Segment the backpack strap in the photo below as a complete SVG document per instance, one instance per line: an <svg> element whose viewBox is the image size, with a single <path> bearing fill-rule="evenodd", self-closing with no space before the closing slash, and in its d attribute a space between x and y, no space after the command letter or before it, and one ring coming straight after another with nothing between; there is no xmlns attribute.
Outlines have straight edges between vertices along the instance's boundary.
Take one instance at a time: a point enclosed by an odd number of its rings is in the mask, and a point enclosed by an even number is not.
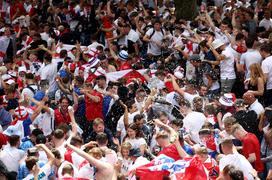
<svg viewBox="0 0 272 180"><path fill-rule="evenodd" d="M27 85L27 87L25 87L32 91L35 96L36 90L33 90L35 89L30 86L32 85Z"/></svg>
<svg viewBox="0 0 272 180"><path fill-rule="evenodd" d="M152 37L155 33L155 29L153 28L152 27L153 32L151 34L149 39L153 38Z"/></svg>
<svg viewBox="0 0 272 180"><path fill-rule="evenodd" d="M149 38L150 40L155 33L155 29L153 28L152 27L153 31L150 36ZM164 37L164 33L163 28L160 28L162 34Z"/></svg>

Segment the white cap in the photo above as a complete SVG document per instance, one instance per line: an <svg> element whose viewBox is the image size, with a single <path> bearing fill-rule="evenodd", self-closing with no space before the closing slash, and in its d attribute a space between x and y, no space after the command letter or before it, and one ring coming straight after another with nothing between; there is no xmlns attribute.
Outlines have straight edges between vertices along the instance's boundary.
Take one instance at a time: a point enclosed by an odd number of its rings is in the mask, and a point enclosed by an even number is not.
<svg viewBox="0 0 272 180"><path fill-rule="evenodd" d="M19 74L21 72L27 72L27 70L25 66L20 66L18 69Z"/></svg>
<svg viewBox="0 0 272 180"><path fill-rule="evenodd" d="M216 49L224 45L224 42L220 39L216 39L212 42L212 46L215 50Z"/></svg>
<svg viewBox="0 0 272 180"><path fill-rule="evenodd" d="M10 79L7 81L5 82L10 85L15 83L16 82L12 79Z"/></svg>

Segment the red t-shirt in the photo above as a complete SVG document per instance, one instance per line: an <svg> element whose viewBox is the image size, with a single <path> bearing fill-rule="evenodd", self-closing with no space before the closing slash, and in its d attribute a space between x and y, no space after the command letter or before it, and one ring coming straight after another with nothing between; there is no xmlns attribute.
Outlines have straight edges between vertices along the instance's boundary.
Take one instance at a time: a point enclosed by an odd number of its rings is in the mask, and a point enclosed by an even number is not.
<svg viewBox="0 0 272 180"><path fill-rule="evenodd" d="M261 172L265 171L264 170L264 165L261 160L260 153L261 155L260 148L260 144L256 136L257 135L255 135L251 133L247 133L247 134L243 140L242 141L243 146L242 150L242 154L248 159L249 155L253 153L255 153L256 157L256 160L252 165L256 171Z"/></svg>
<svg viewBox="0 0 272 180"><path fill-rule="evenodd" d="M119 68L120 72L122 70L127 70L132 68L130 62L127 61L122 64L120 64Z"/></svg>
<svg viewBox="0 0 272 180"><path fill-rule="evenodd" d="M2 148L2 146L7 144L8 140L7 136L5 134L1 133L0 134L0 148Z"/></svg>
<svg viewBox="0 0 272 180"><path fill-rule="evenodd" d="M22 3L18 2L18 3L13 4L15 5L11 5L10 10L10 18L12 18L15 14L17 10L18 9L19 9L19 13L17 17L21 16L22 15L26 14L26 12Z"/></svg>
<svg viewBox="0 0 272 180"><path fill-rule="evenodd" d="M181 158L176 148L175 144L172 144L168 146L164 148L164 149L160 151L158 155L163 154L174 159L175 160L180 160Z"/></svg>
<svg viewBox="0 0 272 180"><path fill-rule="evenodd" d="M97 118L102 118L103 120L103 115L102 111L103 107L103 98L102 94L94 90L91 94L91 95L96 96L98 96L100 99L101 100L97 103L91 100L87 95L85 96L86 110L86 117L88 121L91 121Z"/></svg>
<svg viewBox="0 0 272 180"><path fill-rule="evenodd" d="M59 110L59 108L58 108L54 110L55 120L55 122L56 126L61 125L59 124L65 123L67 124L71 122L71 121L68 111L64 113Z"/></svg>

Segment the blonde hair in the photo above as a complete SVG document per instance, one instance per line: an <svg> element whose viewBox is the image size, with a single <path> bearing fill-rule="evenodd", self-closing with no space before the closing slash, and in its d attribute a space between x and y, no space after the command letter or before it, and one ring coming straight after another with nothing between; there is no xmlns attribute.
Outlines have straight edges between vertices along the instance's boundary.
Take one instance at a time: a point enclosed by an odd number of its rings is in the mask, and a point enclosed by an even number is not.
<svg viewBox="0 0 272 180"><path fill-rule="evenodd" d="M100 155L98 156L103 157L104 153L100 148L96 147L93 148L88 151L88 154L92 155L92 156L96 155Z"/></svg>
<svg viewBox="0 0 272 180"><path fill-rule="evenodd" d="M265 77L263 72L259 63L253 63L255 64L251 64L249 68L250 72L250 83L254 86L258 84L258 78L261 78L265 84Z"/></svg>
<svg viewBox="0 0 272 180"><path fill-rule="evenodd" d="M129 150L133 147L132 146L129 142L124 142L123 144L122 142L121 149L121 150L125 149Z"/></svg>
<svg viewBox="0 0 272 180"><path fill-rule="evenodd" d="M208 151L206 147L198 147L196 148L195 149L195 153L198 155L208 155Z"/></svg>

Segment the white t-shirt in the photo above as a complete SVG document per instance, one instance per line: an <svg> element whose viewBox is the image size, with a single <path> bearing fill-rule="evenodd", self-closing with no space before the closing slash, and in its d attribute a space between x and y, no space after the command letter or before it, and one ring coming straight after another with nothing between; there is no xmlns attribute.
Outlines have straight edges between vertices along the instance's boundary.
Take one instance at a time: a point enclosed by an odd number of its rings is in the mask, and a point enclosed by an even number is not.
<svg viewBox="0 0 272 180"><path fill-rule="evenodd" d="M250 73L249 68L251 64L257 63L261 63L262 59L262 57L259 52L260 51L258 51L254 49L248 49L247 52L243 53L240 58L240 64L244 64L245 66L246 79L250 77Z"/></svg>
<svg viewBox="0 0 272 180"><path fill-rule="evenodd" d="M58 63L63 62L64 62L64 58L52 58L52 63L55 63L53 64L58 65Z"/></svg>
<svg viewBox="0 0 272 180"><path fill-rule="evenodd" d="M58 169L58 170L57 174L58 172L58 177L61 178L63 178L62 174L63 168L65 165L70 164L72 166L74 173L74 177L78 177L78 169L74 166L75 165L67 161L65 161L63 162L62 163Z"/></svg>
<svg viewBox="0 0 272 180"><path fill-rule="evenodd" d="M264 19L261 20L259 24L259 27L264 27L266 30L267 32L271 27L272 29L272 19L270 18L269 20L264 18Z"/></svg>
<svg viewBox="0 0 272 180"><path fill-rule="evenodd" d="M64 158L64 157L66 150L65 146L65 142L62 142L64 143L60 146L56 148L60 153L60 154L63 160Z"/></svg>
<svg viewBox="0 0 272 180"><path fill-rule="evenodd" d="M252 175L251 176L251 172L253 172L253 168L252 166L246 158L242 155L238 153L233 153L235 154L229 154L222 157L219 162L219 168L221 172L223 170L225 166L230 165L232 165L236 167L242 171L244 175L248 180L252 180L254 179Z"/></svg>
<svg viewBox="0 0 272 180"><path fill-rule="evenodd" d="M133 139L127 138L126 137L125 142L129 142L132 146L132 149L136 149L141 147L139 146L146 145L147 144L144 138L135 138Z"/></svg>
<svg viewBox="0 0 272 180"><path fill-rule="evenodd" d="M251 110L255 111L258 116L258 117L264 112L264 108L262 104L260 103L259 102L257 98L255 101L255 102L250 105L248 109Z"/></svg>
<svg viewBox="0 0 272 180"><path fill-rule="evenodd" d="M139 36L137 32L132 29L131 29L128 34L127 36L127 40L129 40L135 43L139 40Z"/></svg>
<svg viewBox="0 0 272 180"><path fill-rule="evenodd" d="M24 97L25 93L28 97L33 98L34 94L35 91L38 90L38 86L34 84L33 85L29 85L29 87L26 87L23 89L21 94L24 99ZM29 88L30 86L34 91L34 92Z"/></svg>
<svg viewBox="0 0 272 180"><path fill-rule="evenodd" d="M199 94L190 94L186 92L184 92L184 99L185 99L189 101L192 106L193 104L193 100L195 97L199 97Z"/></svg>
<svg viewBox="0 0 272 180"><path fill-rule="evenodd" d="M125 115L121 116L117 124L117 126L116 130L120 132L121 132L121 143L126 135L126 130L124 124L124 116ZM139 113L141 112L137 111L133 113L132 114L128 113L128 124L134 123L133 122L134 116L138 114L141 114Z"/></svg>
<svg viewBox="0 0 272 180"><path fill-rule="evenodd" d="M30 63L30 72L36 75L36 76L40 75L40 70L43 65L41 62L37 61Z"/></svg>
<svg viewBox="0 0 272 180"><path fill-rule="evenodd" d="M149 39L160 44L160 42L161 44L164 37L164 35L161 30L157 31L156 32L154 28L149 29L146 33L149 37L152 35L151 39ZM147 53L149 54L153 54L151 55L157 56L161 55L161 49L156 43L150 42L152 43L148 43L148 48ZM154 31L154 35L153 33Z"/></svg>
<svg viewBox="0 0 272 180"><path fill-rule="evenodd" d="M78 178L81 178L94 179L94 167L89 165L91 164L90 163L86 163L85 165L81 167L78 171Z"/></svg>
<svg viewBox="0 0 272 180"><path fill-rule="evenodd" d="M19 165L19 161L24 157L25 153L24 151L19 149L15 147L12 147L8 145L9 146L5 146L3 150L0 153L0 159L5 165L6 166L8 171L11 171L18 172Z"/></svg>
<svg viewBox="0 0 272 180"><path fill-rule="evenodd" d="M41 168L38 175L38 179L41 180L46 180L49 178L46 178L50 175L51 171L51 167L50 164L47 164ZM26 177L22 180L34 180L34 178L33 174L28 174L27 177Z"/></svg>
<svg viewBox="0 0 272 180"><path fill-rule="evenodd" d="M54 129L54 111L51 107L50 109L49 107L50 113L46 112L44 113L40 113L36 118L33 123L33 125L39 126L37 127L43 131L45 136L50 135Z"/></svg>
<svg viewBox="0 0 272 180"><path fill-rule="evenodd" d="M235 79L236 77L234 66L234 61L235 63L234 56L231 49L229 48L231 47L226 47L226 48L223 52L222 50L222 55L226 56L225 57L225 59L220 62L220 78L223 79Z"/></svg>
<svg viewBox="0 0 272 180"><path fill-rule="evenodd" d="M104 45L101 44L97 42L94 42L88 46L88 51L86 52L88 52L92 49L96 49L98 45L99 46L102 46L104 50L104 47L105 49Z"/></svg>
<svg viewBox="0 0 272 180"><path fill-rule="evenodd" d="M55 80L57 73L57 65L53 63L49 63L51 64L48 64L44 66L40 69L41 79L42 80L48 80L49 82L49 92L55 91L57 88L57 84Z"/></svg>
<svg viewBox="0 0 272 180"><path fill-rule="evenodd" d="M174 91L169 93L166 95L166 101L170 103L175 106L179 107L179 102L178 101L180 97L180 95Z"/></svg>
<svg viewBox="0 0 272 180"><path fill-rule="evenodd" d="M72 155L72 159L73 165L77 168L79 168L80 164L85 160L82 156L78 155L76 152L72 152L71 157Z"/></svg>
<svg viewBox="0 0 272 180"><path fill-rule="evenodd" d="M43 40L48 41L50 37L48 33L44 32L39 34L41 35L41 38Z"/></svg>
<svg viewBox="0 0 272 180"><path fill-rule="evenodd" d="M124 174L128 172L130 166L132 166L132 160L128 159L121 158L122 163L121 170L121 174Z"/></svg>
<svg viewBox="0 0 272 180"><path fill-rule="evenodd" d="M272 89L272 56L268 56L270 57L265 58L262 63L262 69L264 73L264 74L268 74L266 89L268 90Z"/></svg>
<svg viewBox="0 0 272 180"><path fill-rule="evenodd" d="M216 90L220 88L220 85L218 81L216 80L214 81L213 81L211 86L209 90ZM208 80L207 76L205 75L203 75L203 83L207 86L209 81Z"/></svg>
<svg viewBox="0 0 272 180"><path fill-rule="evenodd" d="M191 111L193 112L188 113L183 120L183 126L185 129L185 131L189 133L192 140L197 143L201 143L199 136L199 131L202 127L206 120L206 118L204 114L199 112Z"/></svg>
<svg viewBox="0 0 272 180"><path fill-rule="evenodd" d="M135 102L136 105L138 110L139 110L143 109L145 104L146 98L143 98L145 99L141 102L138 102L136 98L134 98Z"/></svg>
<svg viewBox="0 0 272 180"><path fill-rule="evenodd" d="M221 31L222 30L216 27L215 30L215 35L216 39L219 39L226 44L229 44L229 40L227 36L225 35L227 34L225 34Z"/></svg>

